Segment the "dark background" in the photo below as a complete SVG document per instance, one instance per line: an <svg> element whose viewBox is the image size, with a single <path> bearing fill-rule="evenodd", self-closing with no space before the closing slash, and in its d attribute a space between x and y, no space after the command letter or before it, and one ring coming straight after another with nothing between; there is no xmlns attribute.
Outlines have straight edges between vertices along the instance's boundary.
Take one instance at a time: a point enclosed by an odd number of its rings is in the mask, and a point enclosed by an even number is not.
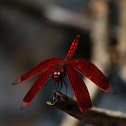
<svg viewBox="0 0 126 126"><path fill-rule="evenodd" d="M20 110L20 107L22 100L38 76L35 77L29 80L14 86L10 85L15 81L15 79L19 76L25 73L38 64L44 60L53 57L61 57L65 58L72 42L76 35L80 34L79 45L74 55L73 59L80 57L90 60L91 59L92 39L91 41L90 31L80 29L72 26L68 26L65 24L61 25L50 20L44 17L45 11L41 12L40 9L41 6L47 10L51 7L58 7L71 12L90 16L89 5L90 1L86 0L48 0L30 0L26 2L24 1L12 0L6 0L0 2L0 126L59 126L65 113L52 107L47 105L45 102L49 100L52 101L54 86L54 82L51 77L33 101L25 110ZM113 68L109 75L109 78L113 88L119 93L115 96L112 96L103 92L101 92L94 105L98 107L109 109L116 111L126 112L126 87L125 83L118 74L118 69ZM111 8L110 18L111 28L113 29L113 33L118 33L114 28L119 26L119 19L118 8L112 4L108 4ZM74 97L73 91L66 77L65 79L68 85L68 96ZM113 45L117 43L116 37L112 36L111 43ZM61 91L65 94L65 85ZM57 15L59 13L56 11Z"/></svg>

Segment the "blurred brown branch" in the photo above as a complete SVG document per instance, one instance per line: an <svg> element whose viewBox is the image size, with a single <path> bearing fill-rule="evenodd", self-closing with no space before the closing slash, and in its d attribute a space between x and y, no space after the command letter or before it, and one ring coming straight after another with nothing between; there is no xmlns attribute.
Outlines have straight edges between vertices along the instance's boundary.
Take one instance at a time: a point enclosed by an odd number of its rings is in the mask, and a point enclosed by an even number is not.
<svg viewBox="0 0 126 126"><path fill-rule="evenodd" d="M117 50L119 57L117 57L118 59L120 69L121 68L119 72L120 77L122 78L125 83L126 83L126 0L121 0L119 5L120 13L120 28L119 41L117 46Z"/></svg>
<svg viewBox="0 0 126 126"><path fill-rule="evenodd" d="M101 126L122 126L126 125L126 114L120 113L122 112L118 112L102 109L96 108L92 108L89 113L88 116L87 116L80 112L80 111L77 104L76 100L73 99L59 92L54 92L54 94L53 98L54 102L53 104L49 102L46 103L50 105L51 105L63 111L64 111L70 115L86 123L95 125L99 126L103 125Z"/></svg>
<svg viewBox="0 0 126 126"><path fill-rule="evenodd" d="M67 10L54 5L49 5L45 4L41 5L33 4L30 2L26 1L6 0L2 0L4 1L0 1L0 6L6 6L14 8L23 12L29 16L40 19L41 20L46 23L50 24L51 25L60 27L64 29L76 29L84 31L89 31L91 28L91 22L92 22L89 18L78 13L72 12Z"/></svg>
<svg viewBox="0 0 126 126"><path fill-rule="evenodd" d="M40 20L49 25L54 26L58 26L56 27L65 29L69 30L73 29L71 30L83 31L90 32L92 29L92 25L94 21L91 17L91 15L86 14L86 13L82 15L82 14L74 12L72 12L63 8L53 5L43 4L39 5L31 3L30 1L26 1L22 0L21 1L13 0L1 0L0 2L0 6L3 6L8 7L14 9L16 9L23 12L29 16ZM117 34L115 32L111 32L112 36L116 39L117 39ZM115 30L115 27L112 28L114 28L113 31ZM106 1L109 2L110 0Z"/></svg>

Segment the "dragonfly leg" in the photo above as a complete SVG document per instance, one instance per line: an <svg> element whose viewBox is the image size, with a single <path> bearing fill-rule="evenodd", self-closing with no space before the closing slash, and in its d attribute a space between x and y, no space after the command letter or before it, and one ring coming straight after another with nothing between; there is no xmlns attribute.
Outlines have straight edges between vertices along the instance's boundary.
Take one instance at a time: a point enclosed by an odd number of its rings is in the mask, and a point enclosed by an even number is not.
<svg viewBox="0 0 126 126"><path fill-rule="evenodd" d="M62 85L62 79L61 81L61 85L59 90L61 93Z"/></svg>
<svg viewBox="0 0 126 126"><path fill-rule="evenodd" d="M54 91L56 88L56 83L58 82L55 82L54 85Z"/></svg>
<svg viewBox="0 0 126 126"><path fill-rule="evenodd" d="M54 85L55 88L57 82L55 82Z"/></svg>
<svg viewBox="0 0 126 126"><path fill-rule="evenodd" d="M66 96L67 94L67 84L63 78L63 81L66 87Z"/></svg>
<svg viewBox="0 0 126 126"><path fill-rule="evenodd" d="M56 88L56 92L57 91L59 86L59 81Z"/></svg>

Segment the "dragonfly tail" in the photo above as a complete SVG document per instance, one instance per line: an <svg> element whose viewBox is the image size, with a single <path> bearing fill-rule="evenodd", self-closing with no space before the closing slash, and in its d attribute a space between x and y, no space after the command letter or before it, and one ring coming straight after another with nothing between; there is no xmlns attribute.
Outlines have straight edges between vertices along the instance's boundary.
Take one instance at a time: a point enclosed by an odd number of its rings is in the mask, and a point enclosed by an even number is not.
<svg viewBox="0 0 126 126"><path fill-rule="evenodd" d="M72 43L72 44L65 59L65 61L70 62L77 48L80 35L77 35L77 36Z"/></svg>

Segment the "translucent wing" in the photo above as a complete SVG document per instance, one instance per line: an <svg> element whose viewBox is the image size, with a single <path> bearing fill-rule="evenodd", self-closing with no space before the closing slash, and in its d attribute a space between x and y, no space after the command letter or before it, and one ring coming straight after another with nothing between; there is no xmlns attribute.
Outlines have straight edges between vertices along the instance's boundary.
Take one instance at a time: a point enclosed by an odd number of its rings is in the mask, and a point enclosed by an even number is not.
<svg viewBox="0 0 126 126"><path fill-rule="evenodd" d="M50 77L56 68L57 65L54 65L52 66L47 70L43 73L42 74L36 81L32 87L31 87L29 91L24 98L22 104L21 109L23 109L27 107L32 101L38 93L40 90Z"/></svg>
<svg viewBox="0 0 126 126"><path fill-rule="evenodd" d="M111 94L115 94L114 90L113 92L112 90L109 82L103 73L92 63L85 59L83 59L79 58L81 59L76 59L70 62L73 67L81 73L87 77L99 87L104 91Z"/></svg>
<svg viewBox="0 0 126 126"><path fill-rule="evenodd" d="M85 84L79 75L73 67L69 64L67 65L66 66L66 70L68 78L73 89L75 94L75 98L76 97L79 108L81 111L82 112L86 114L87 114L88 110L88 109L92 107L92 104L90 98L89 93Z"/></svg>
<svg viewBox="0 0 126 126"><path fill-rule="evenodd" d="M36 75L46 70L53 65L54 65L61 61L63 59L61 58L50 58L52 59L48 59L42 62L27 73L19 77L13 84L13 85L16 84L17 84L31 78Z"/></svg>

